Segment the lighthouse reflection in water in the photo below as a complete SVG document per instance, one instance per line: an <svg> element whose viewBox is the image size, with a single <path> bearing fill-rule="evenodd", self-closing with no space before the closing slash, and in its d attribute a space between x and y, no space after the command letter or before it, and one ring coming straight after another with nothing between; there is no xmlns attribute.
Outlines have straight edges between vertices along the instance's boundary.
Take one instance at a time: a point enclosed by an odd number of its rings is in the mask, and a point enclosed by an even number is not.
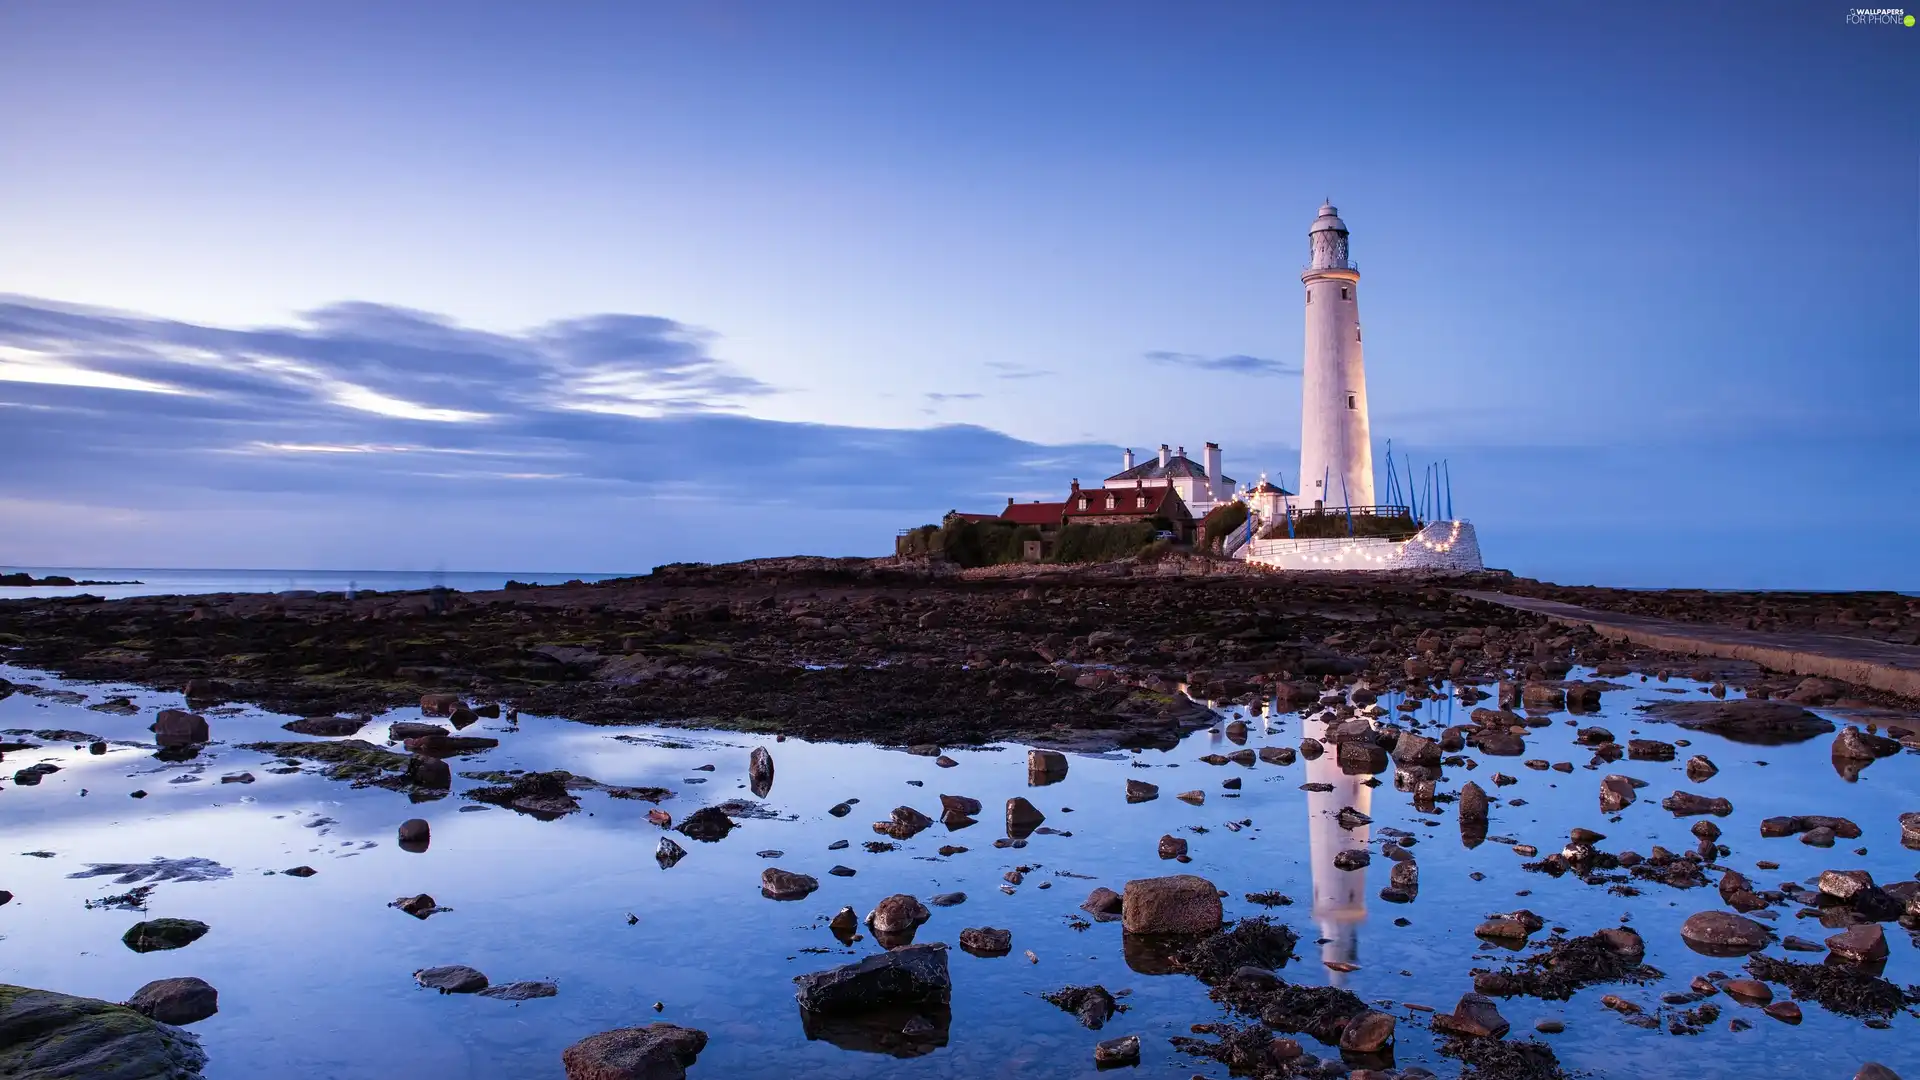
<svg viewBox="0 0 1920 1080"><path fill-rule="evenodd" d="M1370 816L1372 787L1362 782L1370 776L1343 774L1332 749L1304 763L1310 788L1307 792L1309 851L1313 891L1311 916L1320 930L1322 963L1358 965L1359 924L1366 918L1366 867L1346 871L1335 866L1337 854L1348 849L1367 850L1370 826L1343 829L1336 817L1347 806ZM1336 986L1346 986L1347 974L1338 967L1329 967L1330 983Z"/></svg>

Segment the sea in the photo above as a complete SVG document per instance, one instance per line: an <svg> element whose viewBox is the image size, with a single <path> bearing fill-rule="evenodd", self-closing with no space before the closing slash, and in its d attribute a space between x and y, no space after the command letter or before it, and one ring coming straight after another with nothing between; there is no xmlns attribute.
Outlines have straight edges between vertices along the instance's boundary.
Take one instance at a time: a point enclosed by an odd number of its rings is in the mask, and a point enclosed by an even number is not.
<svg viewBox="0 0 1920 1080"><path fill-rule="evenodd" d="M459 591L500 590L510 580L539 585L562 584L574 580L589 582L645 573L558 573L428 570L192 569L166 568L1 566L0 574L25 572L37 578L61 576L77 580L133 582L126 584L61 587L0 587L0 599L91 595L114 599L138 596L238 593L409 591L439 587Z"/></svg>

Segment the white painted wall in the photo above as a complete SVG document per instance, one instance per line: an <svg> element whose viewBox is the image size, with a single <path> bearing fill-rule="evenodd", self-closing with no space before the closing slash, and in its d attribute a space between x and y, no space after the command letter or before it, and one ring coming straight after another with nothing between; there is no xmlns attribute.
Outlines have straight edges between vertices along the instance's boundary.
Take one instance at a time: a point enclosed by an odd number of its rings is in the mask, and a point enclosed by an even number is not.
<svg viewBox="0 0 1920 1080"><path fill-rule="evenodd" d="M1310 508L1317 499L1327 507L1375 505L1368 404L1358 309L1359 272L1348 264L1345 228L1327 205L1309 238L1313 264L1301 275L1306 292L1302 403L1302 441L1299 504Z"/></svg>
<svg viewBox="0 0 1920 1080"><path fill-rule="evenodd" d="M1379 538L1339 538L1254 540L1235 553L1235 557L1280 570L1418 571L1432 573L1468 573L1485 569L1473 525L1465 521L1432 522L1404 542Z"/></svg>

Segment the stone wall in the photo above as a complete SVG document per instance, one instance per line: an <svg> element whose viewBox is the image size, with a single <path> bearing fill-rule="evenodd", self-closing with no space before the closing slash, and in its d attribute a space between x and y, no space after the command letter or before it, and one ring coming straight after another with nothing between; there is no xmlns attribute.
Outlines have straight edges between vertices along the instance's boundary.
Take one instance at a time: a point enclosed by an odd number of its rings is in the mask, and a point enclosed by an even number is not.
<svg viewBox="0 0 1920 1080"><path fill-rule="evenodd" d="M1407 541L1395 541L1383 538L1277 539L1251 541L1236 553L1236 558L1280 570L1414 571L1432 573L1471 573L1484 569L1474 527L1467 521L1431 522Z"/></svg>

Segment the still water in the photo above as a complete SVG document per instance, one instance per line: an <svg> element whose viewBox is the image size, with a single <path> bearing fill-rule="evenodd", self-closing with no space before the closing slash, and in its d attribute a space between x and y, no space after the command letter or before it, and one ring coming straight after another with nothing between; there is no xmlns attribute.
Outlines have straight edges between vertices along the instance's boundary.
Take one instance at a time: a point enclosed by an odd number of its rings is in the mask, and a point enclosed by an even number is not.
<svg viewBox="0 0 1920 1080"><path fill-rule="evenodd" d="M510 580L543 585L562 584L575 579L590 582L623 575L611 574L515 573L430 570L305 570L28 567L0 566L0 574L26 572L37 578L56 576L82 580L123 582L128 584L79 586L0 586L0 600L80 595L84 594L116 599L138 596L198 595L223 593L342 592L353 590L404 591L443 588L465 591L499 590Z"/></svg>
<svg viewBox="0 0 1920 1080"><path fill-rule="evenodd" d="M0 730L73 729L119 742L103 757L59 743L7 753L4 774L42 760L62 766L35 788L0 782L0 886L16 895L0 912L0 980L119 1001L150 979L195 974L220 989L220 1014L196 1025L216 1080L264 1076L508 1078L561 1077L560 1050L597 1030L667 1020L710 1033L693 1077L1093 1077L1092 1044L1124 1033L1143 1036L1143 1076L1225 1076L1224 1067L1176 1052L1166 1039L1225 1016L1193 978L1132 971L1117 923L1084 925L1078 906L1092 887L1170 872L1201 873L1228 891L1227 917L1270 913L1302 934L1287 980L1344 985L1400 1017L1397 1062L1457 1075L1408 1001L1447 1010L1471 985L1470 970L1514 955L1472 936L1483 916L1526 906L1577 935L1629 920L1665 982L1588 988L1567 1002L1501 1001L1518 1039L1546 1016L1566 1021L1566 1033L1548 1038L1565 1066L1599 1075L1848 1075L1866 1059L1920 1073L1912 1016L1878 1031L1805 1002L1806 1022L1793 1028L1720 996L1721 1021L1697 1037L1631 1028L1598 1004L1610 990L1648 1007L1701 972L1740 966L1691 953L1677 931L1686 915L1722 906L1712 887L1683 891L1644 881L1638 897L1519 870L1524 859L1497 841L1465 849L1448 804L1424 816L1390 782L1371 789L1324 759L1285 766L1209 766L1199 756L1236 749L1218 730L1197 732L1174 751L1073 756L1064 782L1030 788L1022 746L950 750L958 767L877 747L650 728L592 728L551 719L485 720L464 732L500 738L499 748L454 762L455 770L563 768L610 784L667 786L676 822L700 806L745 796L749 749L768 746L778 768L764 819L744 819L728 839L707 845L673 834L690 854L670 870L656 864L647 804L585 791L580 814L544 822L458 797L413 805L403 793L351 787L308 772L278 776L240 741L289 738L279 716L239 707L208 713L215 744L189 763L155 761L146 725L178 695L61 682L3 666L0 675L38 690L0 700ZM1748 746L1645 721L1635 703L1704 694L1696 684L1635 680L1582 722L1690 745L1672 762L1620 761L1593 771L1565 716L1529 735L1527 756L1575 763L1572 774L1524 769L1520 759L1482 757L1479 770L1448 769L1442 792L1475 778L1494 798L1490 833L1555 851L1578 824L1607 833L1606 851L1692 848L1688 825L1657 805L1675 788L1732 799L1724 861L1767 889L1832 868L1868 868L1881 883L1912 876L1920 859L1899 845L1898 813L1920 808L1913 754L1878 761L1849 783L1828 761L1829 736L1796 746ZM950 950L954 997L946 1046L905 1061L805 1038L789 979L875 950L870 938L842 949L825 923L844 904L864 914L886 894L966 892L963 905L936 908L916 940L954 943L964 926L1011 928L1013 955L989 960ZM119 942L139 913L86 908L85 901L127 889L109 877L72 878L91 864L156 858L210 858L233 872L227 879L159 884L145 917L198 918L213 929L183 950L135 954ZM978 824L952 833L940 824L882 854L861 849L894 805L940 816L940 792L976 797L988 807ZM476 966L494 981L554 980L558 997L517 1003L416 989L415 969L454 963ZM1828 851L1758 835L1763 816L1812 813L1849 815L1865 834ZM1422 889L1411 905L1382 902L1384 827L1413 833ZM1089 982L1119 993L1128 1009L1096 1033L1036 995ZM996 849L1002 803L1028 796L1060 833L1034 835L1025 849ZM1249 746L1296 745L1323 725L1287 714L1251 717ZM818 877L820 889L797 903L763 899L757 883L768 864ZM1597 812L1598 778L1615 771L1650 782L1616 822ZM1910 935L1888 923L1888 979L1920 982ZM103 714L46 692L131 696L140 715ZM432 822L431 847L416 855L396 846L396 825L414 815ZM386 905L423 891L450 909L421 922ZM1169 833L1189 840L1191 865L1160 861L1156 841ZM1333 853L1372 841L1373 866L1336 871ZM1778 930L1820 940L1829 933L1787 906ZM1428 733L1466 713L1451 700L1422 706ZM1688 754L1708 754L1722 772L1696 785L1682 771ZM1372 829L1340 830L1331 816L1348 805L1373 816ZM1127 804L1126 779L1159 784L1159 800ZM370 742L418 710L397 710L364 729ZM1295 902L1267 910L1243 896L1277 890ZM1034 868L1009 894L1002 875L1020 864ZM861 800L846 819L825 812L849 797ZM272 872L306 864L319 872L306 880ZM1172 798L1191 788L1206 792L1204 806ZM254 784L219 782L245 769ZM1338 1056L1300 1035L1309 1052Z"/></svg>

